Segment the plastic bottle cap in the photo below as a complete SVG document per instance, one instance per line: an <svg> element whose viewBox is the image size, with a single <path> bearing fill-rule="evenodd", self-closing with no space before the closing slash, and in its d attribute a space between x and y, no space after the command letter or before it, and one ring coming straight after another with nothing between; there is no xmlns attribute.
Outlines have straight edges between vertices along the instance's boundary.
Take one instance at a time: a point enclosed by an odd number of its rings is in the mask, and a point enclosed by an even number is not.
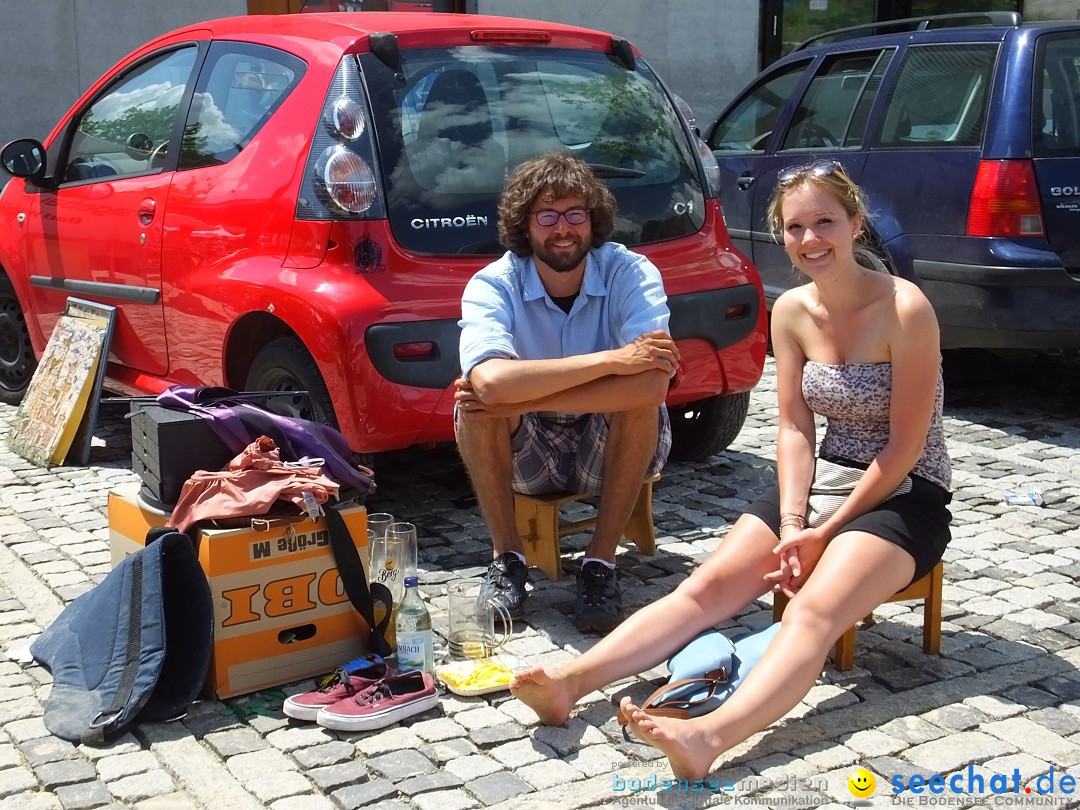
<svg viewBox="0 0 1080 810"><path fill-rule="evenodd" d="M416 587L418 584L418 577L414 576L407 576L404 580L404 587Z"/></svg>

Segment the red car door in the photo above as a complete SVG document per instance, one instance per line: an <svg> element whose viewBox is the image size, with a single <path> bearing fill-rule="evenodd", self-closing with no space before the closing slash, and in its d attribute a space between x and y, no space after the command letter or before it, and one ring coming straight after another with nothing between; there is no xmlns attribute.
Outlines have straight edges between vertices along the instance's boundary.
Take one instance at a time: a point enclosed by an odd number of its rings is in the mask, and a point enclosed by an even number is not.
<svg viewBox="0 0 1080 810"><path fill-rule="evenodd" d="M49 334L69 295L114 306L117 312L109 360L147 373L164 374L168 369L161 290L162 217L170 186L180 133L179 122L199 50L190 43L157 52L124 67L73 119L62 135L61 149L50 149L62 160L55 172L58 189L38 192L27 217L25 246L32 294L43 332Z"/></svg>

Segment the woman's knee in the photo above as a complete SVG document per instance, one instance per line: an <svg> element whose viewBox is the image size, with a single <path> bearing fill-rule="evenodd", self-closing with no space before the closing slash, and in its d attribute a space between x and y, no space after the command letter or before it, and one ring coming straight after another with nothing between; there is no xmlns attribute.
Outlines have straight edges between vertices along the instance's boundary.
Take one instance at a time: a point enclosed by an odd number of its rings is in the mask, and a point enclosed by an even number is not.
<svg viewBox="0 0 1080 810"><path fill-rule="evenodd" d="M831 645L845 629L838 626L835 606L827 604L825 600L809 592L800 592L786 605L781 622L788 631L797 633L802 638L818 638L824 646Z"/></svg>

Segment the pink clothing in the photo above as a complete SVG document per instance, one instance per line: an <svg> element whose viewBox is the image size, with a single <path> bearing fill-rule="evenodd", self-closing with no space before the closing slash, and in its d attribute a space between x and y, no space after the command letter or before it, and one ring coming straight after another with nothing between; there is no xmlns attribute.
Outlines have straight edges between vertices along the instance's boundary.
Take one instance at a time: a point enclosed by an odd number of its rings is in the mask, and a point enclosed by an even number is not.
<svg viewBox="0 0 1080 810"><path fill-rule="evenodd" d="M322 504L338 492L339 485L322 474L320 466L301 466L280 461L280 451L270 438L261 436L228 464L224 471L197 471L186 481L167 525L185 533L196 522L228 517L264 515L279 499L288 500L302 508L304 492L310 492L317 503Z"/></svg>

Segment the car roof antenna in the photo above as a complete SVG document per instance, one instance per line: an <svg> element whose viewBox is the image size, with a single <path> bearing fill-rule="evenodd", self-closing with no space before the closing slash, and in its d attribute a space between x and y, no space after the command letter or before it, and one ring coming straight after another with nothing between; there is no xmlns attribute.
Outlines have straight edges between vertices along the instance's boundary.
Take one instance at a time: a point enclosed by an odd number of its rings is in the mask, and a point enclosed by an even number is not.
<svg viewBox="0 0 1080 810"><path fill-rule="evenodd" d="M629 71L636 71L636 62L630 42L622 37L614 36L611 39L611 44L610 51Z"/></svg>

